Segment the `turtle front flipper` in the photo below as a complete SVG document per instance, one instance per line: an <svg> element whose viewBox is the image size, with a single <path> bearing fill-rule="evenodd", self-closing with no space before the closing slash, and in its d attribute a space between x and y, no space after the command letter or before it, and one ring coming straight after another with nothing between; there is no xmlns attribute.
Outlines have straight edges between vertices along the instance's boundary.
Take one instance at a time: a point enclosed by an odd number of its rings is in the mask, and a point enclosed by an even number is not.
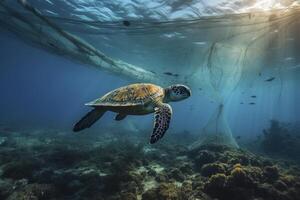
<svg viewBox="0 0 300 200"><path fill-rule="evenodd" d="M162 103L157 105L159 106L155 107L154 121L154 126L152 134L150 138L150 144L154 144L155 143L164 136L165 133L169 127L170 122L172 114L172 109L170 105L165 103Z"/></svg>

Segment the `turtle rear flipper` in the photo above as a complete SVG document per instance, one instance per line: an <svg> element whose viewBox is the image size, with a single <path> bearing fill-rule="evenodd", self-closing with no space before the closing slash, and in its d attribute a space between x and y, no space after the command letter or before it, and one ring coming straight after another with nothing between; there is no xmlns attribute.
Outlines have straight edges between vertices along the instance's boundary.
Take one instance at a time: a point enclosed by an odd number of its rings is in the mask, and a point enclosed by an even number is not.
<svg viewBox="0 0 300 200"><path fill-rule="evenodd" d="M170 105L165 103L161 104L159 104L158 107L155 108L154 122L154 126L152 134L150 138L150 144L154 144L155 143L164 136L165 133L169 127L170 122L172 114L172 109Z"/></svg>
<svg viewBox="0 0 300 200"><path fill-rule="evenodd" d="M96 108L94 109L88 113L75 124L73 128L73 131L76 132L83 130L83 129L91 127L97 120L101 118L106 111L105 109L100 108Z"/></svg>
<svg viewBox="0 0 300 200"><path fill-rule="evenodd" d="M127 115L122 113L118 113L115 118L116 121L120 121L124 119Z"/></svg>

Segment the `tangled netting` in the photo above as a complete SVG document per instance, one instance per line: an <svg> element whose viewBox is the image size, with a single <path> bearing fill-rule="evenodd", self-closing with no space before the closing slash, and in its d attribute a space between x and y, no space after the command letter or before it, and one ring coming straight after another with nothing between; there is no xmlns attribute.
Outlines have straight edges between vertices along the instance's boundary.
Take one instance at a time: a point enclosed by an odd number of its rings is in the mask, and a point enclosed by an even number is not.
<svg viewBox="0 0 300 200"><path fill-rule="evenodd" d="M290 1L287 7L269 10L237 9L237 1L222 2L217 6L206 5L201 1L191 1L187 3L179 1L170 5L157 0L146 4L136 2L124 4L119 1L115 4L106 4L101 1L91 1L95 4L87 4L84 10L85 1L52 1L0 0L0 26L13 32L25 40L49 51L116 74L142 81L147 81L159 84L164 86L173 83L183 83L188 85L194 90L201 88L203 94L212 99L220 105L203 131L197 144L201 144L213 142L237 147L226 121L223 107L234 89L238 87L248 87L263 70L275 69L284 70L299 64L297 59L289 63L285 63L287 57L297 58L296 50L300 45L300 7ZM147 9L150 5L151 9Z"/></svg>

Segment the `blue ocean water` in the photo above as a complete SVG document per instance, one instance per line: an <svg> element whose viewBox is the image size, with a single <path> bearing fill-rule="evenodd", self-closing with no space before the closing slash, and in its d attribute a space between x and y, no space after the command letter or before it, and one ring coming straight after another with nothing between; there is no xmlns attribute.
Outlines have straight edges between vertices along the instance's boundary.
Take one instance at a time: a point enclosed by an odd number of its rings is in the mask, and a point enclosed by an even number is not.
<svg viewBox="0 0 300 200"><path fill-rule="evenodd" d="M169 5L172 11L168 10L165 4L158 1L145 3L144 7L154 9L149 13L137 4L120 2L113 4L102 2L72 1L59 5L51 1L2 1L0 5L0 92L0 199L141 199L145 200L182 199L235 199L295 199L299 198L300 128L299 88L300 66L299 10L297 0L293 3L277 2L279 7L263 10L270 4L266 1L249 5L243 1L230 2L214 1L210 5L184 2ZM148 144L154 125L154 114L139 116L128 116L119 122L115 120L116 113L107 112L90 128L77 133L73 133L73 125L92 109L84 104L98 98L115 89L134 83L151 83L164 87L175 84L184 84L191 88L192 95L183 101L169 102L173 111L169 128L163 137L155 144ZM198 10L193 12L195 5ZM131 16L126 10L132 11ZM257 11L251 7L257 6Z"/></svg>

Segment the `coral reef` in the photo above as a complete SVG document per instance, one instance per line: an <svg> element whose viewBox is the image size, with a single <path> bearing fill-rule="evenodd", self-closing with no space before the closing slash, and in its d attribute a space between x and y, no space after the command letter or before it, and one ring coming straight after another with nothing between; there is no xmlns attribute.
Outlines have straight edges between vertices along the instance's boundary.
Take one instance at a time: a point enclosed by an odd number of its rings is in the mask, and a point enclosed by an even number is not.
<svg viewBox="0 0 300 200"><path fill-rule="evenodd" d="M115 200L119 199L126 200L185 200L192 199L210 200L214 199L223 200L253 200L257 199L276 200L296 200L300 195L300 173L299 166L287 162L259 156L241 149L232 149L226 146L210 145L202 146L197 149L190 150L186 148L189 138L179 144L175 137L153 146L143 145L146 135L140 134L123 133L121 137L117 137L111 132L100 134L73 135L67 132L44 130L23 133L19 131L12 131L6 139L0 149L0 199L45 200L61 200L65 199L84 200Z"/></svg>
<svg viewBox="0 0 300 200"><path fill-rule="evenodd" d="M270 122L270 126L268 129L264 129L263 132L263 136L260 142L262 150L269 155L281 156L282 157L287 158L294 159L300 163L300 157L299 159L300 149L300 141L299 128L296 123L296 125L292 126L289 124L285 123L275 120L271 120Z"/></svg>

